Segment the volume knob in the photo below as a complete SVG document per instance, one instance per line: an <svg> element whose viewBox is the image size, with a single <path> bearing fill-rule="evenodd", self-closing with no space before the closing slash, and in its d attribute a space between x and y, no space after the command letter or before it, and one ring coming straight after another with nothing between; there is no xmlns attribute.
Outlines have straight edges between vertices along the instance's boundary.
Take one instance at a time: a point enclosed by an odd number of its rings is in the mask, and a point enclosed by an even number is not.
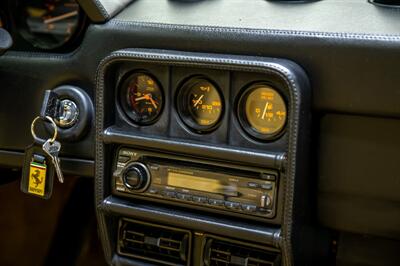
<svg viewBox="0 0 400 266"><path fill-rule="evenodd" d="M148 169L144 164L136 162L133 163L128 165L126 169L123 173L123 181L125 186L130 190L134 190L138 192L142 192L142 191L146 190L150 182L150 173Z"/></svg>

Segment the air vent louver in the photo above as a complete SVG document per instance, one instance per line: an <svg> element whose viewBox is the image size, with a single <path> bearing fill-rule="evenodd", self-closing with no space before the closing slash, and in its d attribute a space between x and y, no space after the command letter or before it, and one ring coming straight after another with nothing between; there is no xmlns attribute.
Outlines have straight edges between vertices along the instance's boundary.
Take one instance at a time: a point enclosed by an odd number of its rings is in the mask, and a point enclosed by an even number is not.
<svg viewBox="0 0 400 266"><path fill-rule="evenodd" d="M141 259L160 263L166 265L189 265L190 243L191 234L189 231L162 226L126 219L120 219L118 248L119 254Z"/></svg>
<svg viewBox="0 0 400 266"><path fill-rule="evenodd" d="M241 245L234 243L214 239L210 238L211 239L207 239L204 252L204 265L209 266L276 266L280 265L280 254L271 251L260 249L253 247Z"/></svg>

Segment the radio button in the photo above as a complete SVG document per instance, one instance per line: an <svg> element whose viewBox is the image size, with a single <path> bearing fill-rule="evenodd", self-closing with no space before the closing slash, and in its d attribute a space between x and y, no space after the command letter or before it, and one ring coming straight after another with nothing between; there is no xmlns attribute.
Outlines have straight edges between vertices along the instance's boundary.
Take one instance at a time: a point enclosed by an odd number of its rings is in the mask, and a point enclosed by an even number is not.
<svg viewBox="0 0 400 266"><path fill-rule="evenodd" d="M239 209L241 205L239 204L241 203L235 202L231 202L227 201L226 203L225 201L225 207L232 209Z"/></svg>
<svg viewBox="0 0 400 266"><path fill-rule="evenodd" d="M158 189L152 188L148 190L149 193L154 194L158 194L159 190L158 192Z"/></svg>
<svg viewBox="0 0 400 266"><path fill-rule="evenodd" d="M244 211L251 212L255 212L257 209L258 208L254 205L242 205L243 212Z"/></svg>
<svg viewBox="0 0 400 266"><path fill-rule="evenodd" d="M174 198L176 197L176 193L172 191L162 191L161 194L166 197Z"/></svg>
<svg viewBox="0 0 400 266"><path fill-rule="evenodd" d="M135 188L139 186L141 182L140 176L140 172L135 169L131 169L127 171L126 172L124 176L124 180L126 185L130 188Z"/></svg>
<svg viewBox="0 0 400 266"><path fill-rule="evenodd" d="M200 203L206 203L208 202L206 197L197 196L193 196L192 200L195 202Z"/></svg>
<svg viewBox="0 0 400 266"><path fill-rule="evenodd" d="M152 164L151 166L150 164L150 169L154 171L159 171L160 168L159 165Z"/></svg>
<svg viewBox="0 0 400 266"><path fill-rule="evenodd" d="M129 161L130 159L130 157L121 155L118 157L118 162L123 163L125 163Z"/></svg>
<svg viewBox="0 0 400 266"><path fill-rule="evenodd" d="M176 196L178 199L185 200L189 201L192 200L192 196L187 194L179 193L177 193Z"/></svg>
<svg viewBox="0 0 400 266"><path fill-rule="evenodd" d="M129 164L125 169L122 175L122 180L126 188L138 192L142 192L146 190L150 182L151 177L149 172L147 168L144 164L138 162L134 162L134 163Z"/></svg>
<svg viewBox="0 0 400 266"><path fill-rule="evenodd" d="M248 182L248 184L247 184L249 188L259 188L260 186L260 184L253 182Z"/></svg>
<svg viewBox="0 0 400 266"><path fill-rule="evenodd" d="M265 174L261 174L261 178L265 180L274 181L276 180L276 176L271 174L267 174L263 173Z"/></svg>
<svg viewBox="0 0 400 266"><path fill-rule="evenodd" d="M271 190L272 188L272 184L270 183L266 183L268 184L262 184L261 187L262 189L267 190Z"/></svg>
<svg viewBox="0 0 400 266"><path fill-rule="evenodd" d="M220 206L224 206L224 202L223 200L213 199L209 199L209 204L211 205Z"/></svg>
<svg viewBox="0 0 400 266"><path fill-rule="evenodd" d="M263 208L270 207L272 205L272 201L270 196L268 195L263 195L261 198L260 206Z"/></svg>

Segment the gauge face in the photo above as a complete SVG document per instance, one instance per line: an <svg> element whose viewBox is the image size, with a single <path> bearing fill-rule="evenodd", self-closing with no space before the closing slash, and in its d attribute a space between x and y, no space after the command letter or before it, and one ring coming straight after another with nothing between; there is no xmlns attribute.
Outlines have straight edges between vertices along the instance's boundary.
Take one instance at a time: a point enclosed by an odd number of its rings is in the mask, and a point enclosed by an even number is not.
<svg viewBox="0 0 400 266"><path fill-rule="evenodd" d="M74 0L21 0L19 3L20 31L22 36L35 47L43 49L52 49L60 47L69 41L75 34L78 30L81 18L81 12L78 3Z"/></svg>
<svg viewBox="0 0 400 266"><path fill-rule="evenodd" d="M259 139L268 140L277 137L282 131L286 123L287 113L285 101L279 93L269 85L263 84L256 84L247 89L247 90L239 102L239 119L244 129L251 135Z"/></svg>
<svg viewBox="0 0 400 266"><path fill-rule="evenodd" d="M221 118L223 111L223 103L221 95L218 88L213 83L206 79L201 77L194 77L185 83L180 89L178 97L178 111L183 121L192 129L198 132L205 132L214 130Z"/></svg>
<svg viewBox="0 0 400 266"><path fill-rule="evenodd" d="M142 125L147 125L155 122L161 112L163 105L163 94L160 86L156 79L149 75L144 73L134 73L127 78L123 83L120 96L122 108L130 119L137 124Z"/></svg>

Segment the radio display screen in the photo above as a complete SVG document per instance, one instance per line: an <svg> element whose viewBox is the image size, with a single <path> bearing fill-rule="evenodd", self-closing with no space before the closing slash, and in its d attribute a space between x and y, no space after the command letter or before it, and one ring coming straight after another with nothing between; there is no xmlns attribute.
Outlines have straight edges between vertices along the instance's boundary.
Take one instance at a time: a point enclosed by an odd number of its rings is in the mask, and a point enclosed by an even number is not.
<svg viewBox="0 0 400 266"><path fill-rule="evenodd" d="M171 186L189 189L207 192L214 193L219 193L223 192L225 187L217 180L206 178L181 173L173 172L168 172L168 185Z"/></svg>

